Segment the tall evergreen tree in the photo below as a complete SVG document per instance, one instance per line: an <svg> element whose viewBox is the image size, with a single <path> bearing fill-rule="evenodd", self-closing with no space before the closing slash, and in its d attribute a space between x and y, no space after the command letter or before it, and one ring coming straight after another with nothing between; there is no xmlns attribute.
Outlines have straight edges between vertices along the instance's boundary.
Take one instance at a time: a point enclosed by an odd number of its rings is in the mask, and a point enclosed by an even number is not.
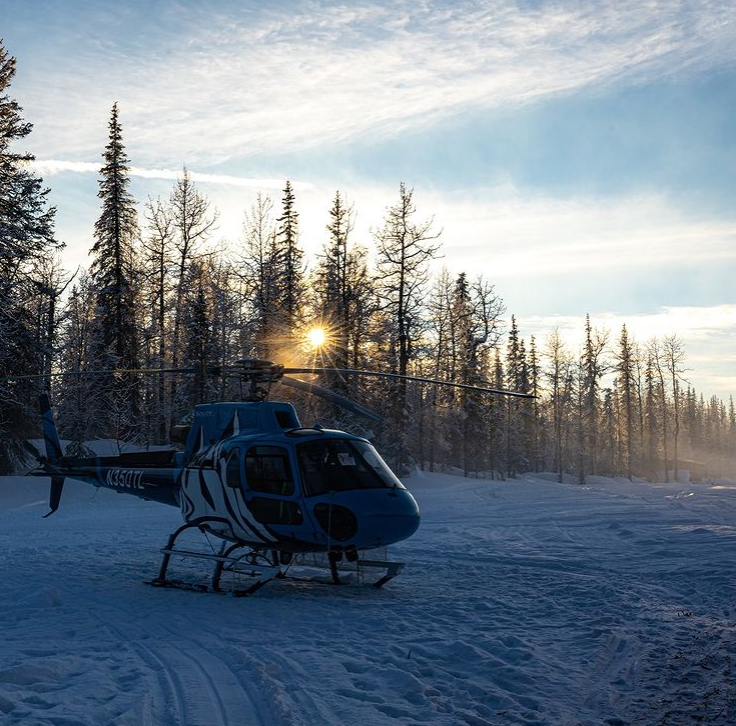
<svg viewBox="0 0 736 726"><path fill-rule="evenodd" d="M624 413L625 457L626 476L631 480L633 476L633 450L634 428L635 396L634 368L635 366L633 345L629 337L625 323L622 327L616 359L617 363L616 368L622 405Z"/></svg>
<svg viewBox="0 0 736 726"><path fill-rule="evenodd" d="M644 420L647 433L646 443L648 476L653 479L656 475L658 459L659 427L657 396L657 391L655 383L654 370L651 353L648 353L646 361L645 375Z"/></svg>
<svg viewBox="0 0 736 726"><path fill-rule="evenodd" d="M99 189L98 196L101 200L101 213L95 225L95 242L90 252L93 259L90 269L92 283L97 289L97 318L100 330L100 345L111 367L133 367L137 364L136 328L134 312L134 248L137 232L137 214L135 202L129 190L129 161L123 143L117 103L113 105L109 125L109 140L103 154L104 164L100 171Z"/></svg>
<svg viewBox="0 0 736 726"><path fill-rule="evenodd" d="M315 276L315 286L318 298L318 315L330 331L329 362L337 367L348 367L359 364L355 355L362 339L366 338L368 319L374 308L372 282L366 264L365 250L351 244L350 235L353 229L352 206L346 204L341 194L337 191L329 212L330 218L327 226L328 238L325 242ZM339 389L340 382L334 381Z"/></svg>
<svg viewBox="0 0 736 726"><path fill-rule="evenodd" d="M90 270L91 281L96 293L94 349L94 366L100 369L133 368L138 367L139 333L136 316L136 294L135 245L138 228L135 202L129 190L129 161L124 147L117 103L112 108L109 124L109 139L103 154L104 164L100 171L98 196L101 201L101 213L95 225L95 242L90 252L92 259ZM101 410L111 412L107 425L108 431L98 431L96 435L113 435L122 440L135 430L135 422L140 410L139 381L135 376L110 376L97 378L95 403Z"/></svg>
<svg viewBox="0 0 736 726"><path fill-rule="evenodd" d="M514 398L507 402L506 411L506 452L507 474L513 477L524 468L525 432L522 416L523 406L519 399ZM508 338L506 358L506 388L524 393L528 387L528 380L526 356L524 343L520 337L515 317L512 315Z"/></svg>
<svg viewBox="0 0 736 726"><path fill-rule="evenodd" d="M584 453L587 466L592 475L597 473L597 463L599 440L598 432L599 426L599 402L600 382L607 370L603 357L608 340L608 333L592 329L589 314L586 314L585 327L585 335L582 366L583 366L582 387L582 415L584 419L581 423L585 433L584 442Z"/></svg>
<svg viewBox="0 0 736 726"><path fill-rule="evenodd" d="M298 247L299 235L298 213L295 204L295 196L291 183L288 179L283 192L281 216L277 218L276 256L279 292L278 306L280 317L280 343L289 349L293 342L297 327L302 317L304 300L304 274L303 251Z"/></svg>
<svg viewBox="0 0 736 726"><path fill-rule="evenodd" d="M32 302L39 292L38 280L35 275L35 267L51 250L59 246L54 236L54 208L47 203L48 189L43 188L42 179L34 174L27 164L34 159L33 154L16 150L13 146L30 134L33 126L21 117L22 108L7 93L16 71L16 59L10 55L0 41L0 375L25 374L32 372L43 373L48 357L38 319L34 319ZM34 398L36 383L26 381L0 382L0 473L8 473L22 454L22 439L36 429L35 410L27 408Z"/></svg>
<svg viewBox="0 0 736 726"><path fill-rule="evenodd" d="M188 366L205 367L214 360L216 343L214 332L211 293L211 281L207 270L203 262L197 261L191 264L187 277L183 314L183 363ZM195 405L211 400L215 396L214 382L201 371L182 385L183 411L191 411Z"/></svg>
<svg viewBox="0 0 736 726"><path fill-rule="evenodd" d="M533 334L530 339L529 362L529 391L534 397L531 402L531 425L529 439L531 469L536 473L540 470L545 443L544 438L544 429L541 419L541 407L539 398L541 394L540 383L541 371L535 337Z"/></svg>

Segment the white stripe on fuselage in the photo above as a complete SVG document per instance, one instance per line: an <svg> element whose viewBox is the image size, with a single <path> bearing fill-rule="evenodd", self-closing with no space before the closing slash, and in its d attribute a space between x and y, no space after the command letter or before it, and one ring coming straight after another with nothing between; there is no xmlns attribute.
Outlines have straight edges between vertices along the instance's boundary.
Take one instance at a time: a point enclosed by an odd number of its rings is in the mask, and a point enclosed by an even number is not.
<svg viewBox="0 0 736 726"><path fill-rule="evenodd" d="M224 518L231 522L234 534L247 542L259 537L264 542L272 542L276 539L259 523L255 520L245 504L242 494L239 490L226 486L223 463L219 471L214 469L184 469L183 487L187 496L194 507L187 517L182 504L182 513L187 522L201 517L214 516ZM210 506L202 494L200 484L200 474L213 500L214 508ZM225 501L235 514L235 521L231 516Z"/></svg>

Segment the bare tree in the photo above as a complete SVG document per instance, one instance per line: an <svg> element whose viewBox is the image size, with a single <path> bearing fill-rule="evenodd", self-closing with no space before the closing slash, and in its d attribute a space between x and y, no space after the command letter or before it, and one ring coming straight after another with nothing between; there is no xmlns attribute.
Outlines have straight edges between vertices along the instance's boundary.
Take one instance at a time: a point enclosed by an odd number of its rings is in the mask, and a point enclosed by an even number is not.
<svg viewBox="0 0 736 726"><path fill-rule="evenodd" d="M665 367L669 374L673 399L673 443L674 477L675 481L679 480L678 474L679 470L678 447L680 428L680 384L683 380L685 353L683 341L676 334L665 336L662 342L662 350Z"/></svg>
<svg viewBox="0 0 736 726"><path fill-rule="evenodd" d="M664 466L665 482L669 482L668 453L668 421L667 396L665 376L666 370L666 361L663 344L657 337L653 337L648 344L648 353L651 358L656 380L658 384L658 391L661 408L661 427L663 460Z"/></svg>
<svg viewBox="0 0 736 726"><path fill-rule="evenodd" d="M245 214L243 224L243 238L242 251L238 258L236 268L243 284L242 291L245 297L256 350L256 354L267 358L273 355L273 339L277 328L279 288L275 222L273 218L273 202L269 197L259 192L250 208Z"/></svg>
<svg viewBox="0 0 736 726"><path fill-rule="evenodd" d="M412 357L412 346L414 333L418 335L421 325L424 292L428 281L430 261L436 257L439 247L435 242L440 234L432 230L433 220L415 223L416 207L413 200L413 192L402 183L399 190L399 201L388 209L383 225L374 235L378 250L378 266L380 275L379 292L381 297L389 335L390 363L393 371L403 375L407 375L409 362ZM394 421L397 427L395 444L397 468L405 472L409 461L406 442L407 424L407 392L406 381L400 380L395 387Z"/></svg>
<svg viewBox="0 0 736 726"><path fill-rule="evenodd" d="M141 266L145 284L145 296L150 320L147 333L148 363L154 367L164 367L168 359L168 336L167 313L170 300L172 283L171 274L174 261L174 250L173 245L175 232L173 216L171 208L159 198L154 200L149 197L145 206L146 232L141 241ZM155 401L155 411L147 411L155 430L158 443L167 441L167 423L168 419L166 399L167 387L161 379L156 379L152 391ZM154 405L154 401L149 398L148 410ZM153 355L151 345L156 349Z"/></svg>
<svg viewBox="0 0 736 726"><path fill-rule="evenodd" d="M180 364L182 352L181 333L184 312L183 307L186 281L190 266L195 257L201 244L205 242L216 228L218 213L210 211L210 201L197 190L185 166L182 175L176 180L169 201L169 216L175 232L174 243L176 254L176 280L173 331L171 337L171 366L176 367ZM176 398L176 379L171 377L171 401Z"/></svg>

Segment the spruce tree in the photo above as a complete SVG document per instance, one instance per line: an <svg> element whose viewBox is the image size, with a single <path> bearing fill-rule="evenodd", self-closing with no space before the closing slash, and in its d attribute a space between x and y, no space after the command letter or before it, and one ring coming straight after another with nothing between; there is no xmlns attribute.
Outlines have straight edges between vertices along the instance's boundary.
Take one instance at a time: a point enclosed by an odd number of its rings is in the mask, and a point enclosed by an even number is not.
<svg viewBox="0 0 736 726"><path fill-rule="evenodd" d="M528 410L526 403L516 397L508 401L506 407L506 447L507 473L514 478L528 461L527 453L526 436L529 425L527 418ZM528 392L529 385L528 376L528 364L526 356L525 344L520 337L515 317L512 315L507 346L506 363L506 388L523 393Z"/></svg>
<svg viewBox="0 0 736 726"><path fill-rule="evenodd" d="M619 388L624 414L624 430L626 446L625 456L626 468L626 476L631 480L633 476L633 452L635 391L634 372L634 350L625 323L622 327L616 359L616 371L618 375Z"/></svg>
<svg viewBox="0 0 736 726"><path fill-rule="evenodd" d="M277 274L279 293L278 307L280 316L279 342L288 350L293 342L295 333L302 316L302 310L304 291L304 273L303 252L298 245L299 232L298 215L295 206L295 197L291 182L287 180L283 191L282 206L282 214L277 220L278 225L276 242Z"/></svg>
<svg viewBox="0 0 736 726"><path fill-rule="evenodd" d="M540 367L535 337L533 334L530 339L529 362L528 366L529 374L529 391L534 397L531 402L531 428L528 442L530 453L530 462L532 471L539 472L541 463L544 445L543 436L545 428L541 425L540 416L541 408L539 399L540 395Z"/></svg>
<svg viewBox="0 0 736 726"><path fill-rule="evenodd" d="M582 364L582 386L581 397L582 409L581 413L582 417L581 425L584 431L583 451L589 470L593 474L597 474L597 465L599 442L599 396L600 382L607 369L603 357L608 339L608 334L592 328L589 314L586 314L585 325L585 334Z"/></svg>
<svg viewBox="0 0 736 726"><path fill-rule="evenodd" d="M96 292L95 336L94 341L94 366L99 369L134 368L138 367L139 337L136 315L135 243L138 229L136 205L129 188L129 161L124 147L117 103L112 108L109 124L109 139L103 154L104 164L100 171L98 196L101 201L101 212L94 229L95 242L90 252L93 259L90 269L91 280ZM139 380L132 375L98 377L96 405L112 414L108 419L108 430L96 432L121 439L129 437L136 429L135 421L140 409Z"/></svg>
<svg viewBox="0 0 736 726"><path fill-rule="evenodd" d="M348 333L350 326L348 267L348 238L352 229L351 208L344 203L339 191L335 195L332 206L329 211L330 219L327 229L329 237L323 248L323 258L319 270L323 315L332 332L331 356L336 367L347 367Z"/></svg>
<svg viewBox="0 0 736 726"><path fill-rule="evenodd" d="M495 480L497 471L500 475L508 469L506 454L506 427L507 409L509 405L509 399L504 396L494 396L489 403L490 410L489 415L489 465ZM505 373L499 347L495 347L493 361L493 375L492 382L494 388L501 389L505 387Z"/></svg>
<svg viewBox="0 0 736 726"><path fill-rule="evenodd" d="M190 267L186 285L187 293L184 299L183 320L183 362L185 366L205 367L214 360L215 341L213 332L212 307L207 271L202 263L194 262ZM181 387L185 397L183 409L190 412L196 404L205 402L213 397L213 382L201 371L196 374Z"/></svg>
<svg viewBox="0 0 736 726"><path fill-rule="evenodd" d="M315 285L318 301L318 313L330 332L329 361L337 367L349 367L358 363L357 347L367 334L367 318L374 309L372 283L365 261L366 257L365 250L352 244L350 238L353 227L353 210L337 191L329 211L328 238L325 242L315 276Z"/></svg>
<svg viewBox="0 0 736 726"><path fill-rule="evenodd" d="M54 208L49 206L47 200L48 190L43 187L42 179L34 174L28 165L34 158L32 154L16 150L13 146L30 134L33 125L23 120L21 107L7 93L16 71L16 59L10 55L0 40L0 376L46 372L49 351L43 348L44 337L32 312L32 302L39 292L35 271L39 262L53 249L59 247L54 235ZM0 473L8 473L22 455L24 437L37 431L37 413L34 400L38 386L35 381L0 382Z"/></svg>
<svg viewBox="0 0 736 726"><path fill-rule="evenodd" d="M658 457L659 427L656 384L652 357L650 352L647 356L645 371L645 390L644 403L647 455L647 465L650 480L654 481L656 476Z"/></svg>

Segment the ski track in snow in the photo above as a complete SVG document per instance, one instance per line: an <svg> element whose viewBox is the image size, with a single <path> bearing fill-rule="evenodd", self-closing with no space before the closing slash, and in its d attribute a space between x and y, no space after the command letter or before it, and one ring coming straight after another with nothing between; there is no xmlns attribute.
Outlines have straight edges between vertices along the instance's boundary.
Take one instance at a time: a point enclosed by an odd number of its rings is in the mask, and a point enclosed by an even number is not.
<svg viewBox="0 0 736 726"><path fill-rule="evenodd" d="M492 482L425 473L406 480L422 505L423 524L415 537L392 548L391 556L408 562L404 574L381 590L277 580L245 600L149 587L141 582L156 575L160 548L180 520L178 510L68 482L59 512L45 521L47 483L29 478L0 478L0 723L4 726L197 725L436 724L666 726L736 724L736 622L736 488L681 484L653 485L593 477L586 487L557 483L543 476Z"/></svg>

